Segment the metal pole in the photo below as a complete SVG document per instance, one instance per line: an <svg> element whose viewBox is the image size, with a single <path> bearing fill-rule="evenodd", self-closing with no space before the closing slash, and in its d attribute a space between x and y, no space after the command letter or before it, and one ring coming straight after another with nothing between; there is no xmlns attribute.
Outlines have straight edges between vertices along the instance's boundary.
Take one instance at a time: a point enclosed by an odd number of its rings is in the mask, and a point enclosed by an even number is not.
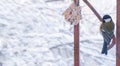
<svg viewBox="0 0 120 66"><path fill-rule="evenodd" d="M80 66L80 64L79 61L80 63L79 58L79 23L76 25L74 25L74 66ZM74 0L74 2L78 7L79 5L79 0Z"/></svg>
<svg viewBox="0 0 120 66"><path fill-rule="evenodd" d="M78 24L74 26L74 66L79 66L79 24Z"/></svg>
<svg viewBox="0 0 120 66"><path fill-rule="evenodd" d="M83 0L93 12L102 23L102 19L100 15L99 14L88 1L89 0Z"/></svg>
<svg viewBox="0 0 120 66"><path fill-rule="evenodd" d="M116 51L116 66L120 66L120 0L117 0L117 38Z"/></svg>

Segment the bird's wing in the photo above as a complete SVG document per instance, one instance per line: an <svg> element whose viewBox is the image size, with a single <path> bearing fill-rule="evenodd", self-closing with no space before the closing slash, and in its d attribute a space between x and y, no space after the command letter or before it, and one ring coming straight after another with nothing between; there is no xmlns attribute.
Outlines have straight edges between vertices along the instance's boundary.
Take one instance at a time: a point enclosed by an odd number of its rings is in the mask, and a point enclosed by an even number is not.
<svg viewBox="0 0 120 66"><path fill-rule="evenodd" d="M111 33L106 32L102 31L102 34L105 41L106 42L109 44L113 36L113 32Z"/></svg>

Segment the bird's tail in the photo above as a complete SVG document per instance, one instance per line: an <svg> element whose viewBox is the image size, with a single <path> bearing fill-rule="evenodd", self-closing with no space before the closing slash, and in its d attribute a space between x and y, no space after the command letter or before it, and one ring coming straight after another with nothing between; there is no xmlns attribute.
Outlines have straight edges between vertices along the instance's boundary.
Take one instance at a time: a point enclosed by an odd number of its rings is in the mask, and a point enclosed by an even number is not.
<svg viewBox="0 0 120 66"><path fill-rule="evenodd" d="M108 51L107 50L107 44L108 46L107 42L104 41L103 48L102 47L102 52L100 53L105 54L107 55Z"/></svg>
<svg viewBox="0 0 120 66"><path fill-rule="evenodd" d="M112 32L111 34L103 32L104 42L102 50L102 52L100 53L105 54L107 55L108 51L107 53L108 47L107 46L109 45L114 34Z"/></svg>

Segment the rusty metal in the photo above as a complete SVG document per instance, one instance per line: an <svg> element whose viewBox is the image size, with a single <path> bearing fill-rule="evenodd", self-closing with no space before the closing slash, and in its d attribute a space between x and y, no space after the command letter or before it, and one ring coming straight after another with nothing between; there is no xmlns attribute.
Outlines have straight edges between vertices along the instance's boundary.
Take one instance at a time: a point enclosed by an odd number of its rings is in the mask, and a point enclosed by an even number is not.
<svg viewBox="0 0 120 66"><path fill-rule="evenodd" d="M80 66L80 60L79 55L80 57L79 50L79 23L76 25L74 25L74 66ZM74 0L74 2L78 7L79 5L79 0Z"/></svg>
<svg viewBox="0 0 120 66"><path fill-rule="evenodd" d="M79 57L80 53L79 55L79 24L78 24L74 26L74 66L79 66L80 63L78 62L80 62Z"/></svg>
<svg viewBox="0 0 120 66"><path fill-rule="evenodd" d="M92 5L86 0L83 0L93 12L102 23L102 19L98 12L94 9Z"/></svg>

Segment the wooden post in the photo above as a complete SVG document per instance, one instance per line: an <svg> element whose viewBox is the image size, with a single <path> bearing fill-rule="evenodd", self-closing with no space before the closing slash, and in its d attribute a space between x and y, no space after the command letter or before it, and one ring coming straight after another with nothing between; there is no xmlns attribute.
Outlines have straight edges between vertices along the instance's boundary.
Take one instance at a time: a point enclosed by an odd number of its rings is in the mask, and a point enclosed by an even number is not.
<svg viewBox="0 0 120 66"><path fill-rule="evenodd" d="M74 25L74 66L80 66L79 55L79 23L76 25ZM79 0L74 0L74 2L78 7L79 5Z"/></svg>
<svg viewBox="0 0 120 66"><path fill-rule="evenodd" d="M117 39L116 50L116 66L120 66L120 0L117 0L117 33L116 31L117 35Z"/></svg>

